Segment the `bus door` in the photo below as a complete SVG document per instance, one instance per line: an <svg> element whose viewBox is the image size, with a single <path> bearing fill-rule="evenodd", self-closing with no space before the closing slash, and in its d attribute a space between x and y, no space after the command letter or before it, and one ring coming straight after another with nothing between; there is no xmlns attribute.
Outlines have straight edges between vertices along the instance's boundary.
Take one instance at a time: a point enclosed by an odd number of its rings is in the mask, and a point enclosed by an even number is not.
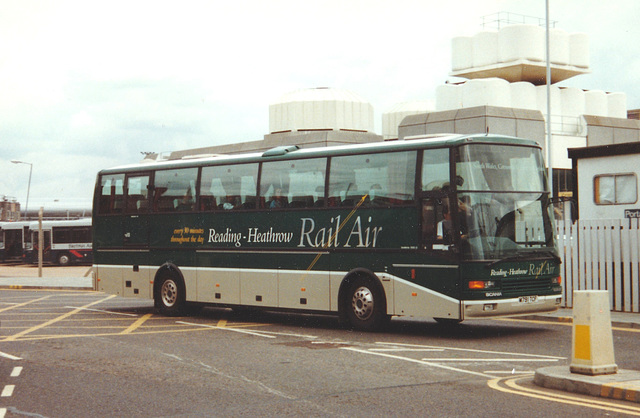
<svg viewBox="0 0 640 418"><path fill-rule="evenodd" d="M455 197L455 188L451 186L451 170L449 149L426 149L423 154L421 173L420 217L421 221L421 239L420 248L424 251L423 268L417 269L416 273L425 286L438 293L459 300L459 249L455 245L459 243L458 222L455 215L457 208ZM449 305L444 311L435 316L454 317L460 312L452 312Z"/></svg>
<svg viewBox="0 0 640 418"><path fill-rule="evenodd" d="M43 262L48 262L53 261L52 257L51 230L43 230L44 235L43 246ZM32 238L33 242L32 244L33 248L31 260L32 263L37 263L39 255L39 234L37 230L33 231Z"/></svg>
<svg viewBox="0 0 640 418"><path fill-rule="evenodd" d="M126 191L125 214L123 225L123 242L124 246L144 247L149 247L149 221L148 217L149 205L149 174L133 174L126 177Z"/></svg>
<svg viewBox="0 0 640 418"><path fill-rule="evenodd" d="M23 231L22 227L17 229L8 229L4 230L5 234L5 251L6 259L18 259L22 258L23 254Z"/></svg>

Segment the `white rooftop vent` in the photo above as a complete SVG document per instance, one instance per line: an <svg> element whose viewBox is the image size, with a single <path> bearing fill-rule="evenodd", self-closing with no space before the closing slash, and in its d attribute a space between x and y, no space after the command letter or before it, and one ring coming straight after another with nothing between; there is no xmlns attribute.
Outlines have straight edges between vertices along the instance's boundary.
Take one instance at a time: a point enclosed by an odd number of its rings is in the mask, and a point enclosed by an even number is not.
<svg viewBox="0 0 640 418"><path fill-rule="evenodd" d="M316 88L299 90L286 94L277 102L269 106L270 133L324 130L345 130L367 132L374 132L373 106L355 93L347 90L320 87Z"/></svg>
<svg viewBox="0 0 640 418"><path fill-rule="evenodd" d="M527 24L505 26L498 31L482 31L471 37L457 37L452 40L452 75L472 79L497 77L511 82L526 81L538 85L546 84L546 36L544 27ZM571 77L589 72L588 35L581 33L571 33L558 29L551 29L550 34L550 47L551 81L555 83Z"/></svg>

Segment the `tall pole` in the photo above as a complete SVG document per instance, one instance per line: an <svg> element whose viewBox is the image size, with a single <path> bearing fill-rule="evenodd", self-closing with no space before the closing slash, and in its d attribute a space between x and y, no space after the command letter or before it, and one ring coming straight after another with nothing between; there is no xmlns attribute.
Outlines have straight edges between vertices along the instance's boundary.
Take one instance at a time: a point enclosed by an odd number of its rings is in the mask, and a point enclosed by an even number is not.
<svg viewBox="0 0 640 418"><path fill-rule="evenodd" d="M33 164L29 163L30 167L30 170L28 184L27 195L25 207L25 220L28 220L28 208L30 189L30 185L31 181Z"/></svg>
<svg viewBox="0 0 640 418"><path fill-rule="evenodd" d="M553 183L552 160L552 145L551 122L551 79L550 56L550 34L549 11L549 0L546 0L545 4L546 8L546 72L547 112L546 147L549 185L550 197L553 198Z"/></svg>
<svg viewBox="0 0 640 418"><path fill-rule="evenodd" d="M31 163L26 162L17 160L11 160L12 163L17 164L26 164L30 166L30 170L28 184L27 194L25 208L25 219L29 218L28 217L28 206L30 190L30 185L31 181L33 164Z"/></svg>
<svg viewBox="0 0 640 418"><path fill-rule="evenodd" d="M40 208L38 215L38 277L42 277L43 259L44 236L43 229L43 207Z"/></svg>

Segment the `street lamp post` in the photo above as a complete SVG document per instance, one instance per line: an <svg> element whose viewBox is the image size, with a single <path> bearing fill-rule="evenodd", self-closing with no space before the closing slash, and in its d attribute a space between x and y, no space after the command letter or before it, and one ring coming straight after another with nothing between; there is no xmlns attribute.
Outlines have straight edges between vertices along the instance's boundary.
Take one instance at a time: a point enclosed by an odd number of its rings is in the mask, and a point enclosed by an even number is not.
<svg viewBox="0 0 640 418"><path fill-rule="evenodd" d="M33 165L32 163L16 160L11 160L12 163L17 164L26 164L30 166L30 170L28 184L27 195L25 207L25 220L28 219L28 207L30 188L31 178Z"/></svg>

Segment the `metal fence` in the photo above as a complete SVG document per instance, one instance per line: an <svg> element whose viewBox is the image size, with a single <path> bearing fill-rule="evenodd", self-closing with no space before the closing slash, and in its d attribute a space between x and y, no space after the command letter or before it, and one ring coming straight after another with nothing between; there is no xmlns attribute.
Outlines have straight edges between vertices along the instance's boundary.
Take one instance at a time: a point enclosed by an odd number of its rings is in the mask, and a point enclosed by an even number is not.
<svg viewBox="0 0 640 418"><path fill-rule="evenodd" d="M638 219L616 219L614 220L580 220L574 223L563 221L557 222L557 232L560 255L563 261L561 268L563 280L563 307L573 308L573 290L608 290L611 310L625 312L640 312L640 231Z"/></svg>

